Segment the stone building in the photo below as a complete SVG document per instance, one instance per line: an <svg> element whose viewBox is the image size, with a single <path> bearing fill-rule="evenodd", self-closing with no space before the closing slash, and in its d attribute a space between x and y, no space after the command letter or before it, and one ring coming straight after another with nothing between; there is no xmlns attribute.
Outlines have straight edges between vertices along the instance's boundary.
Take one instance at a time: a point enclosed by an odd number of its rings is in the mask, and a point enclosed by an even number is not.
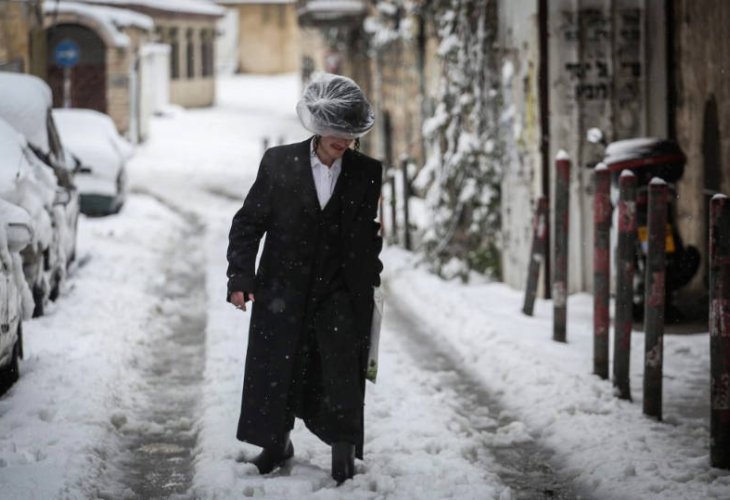
<svg viewBox="0 0 730 500"><path fill-rule="evenodd" d="M686 243L698 247L706 268L708 199L714 192L730 193L730 128L728 70L730 3L721 0L648 2L639 0L494 0L491 4L496 41L490 49L496 62L491 69L499 85L493 101L499 106L499 130L502 152L501 213L502 279L515 288L525 287L534 205L538 195L552 196L554 159L559 150L566 150L573 161L570 192L570 291L592 291L592 166L601 159L603 148L586 141L586 129L600 126L609 141L646 136L675 138L688 157L684 177L678 182L676 203L679 230ZM439 53L440 39L428 17L425 23L407 13L410 3L393 0L383 0L367 7L357 2L331 2L328 15L310 12L315 5L323 9L327 1L301 2L299 11L304 34L317 29L319 43L305 43L305 68L327 69L327 59L337 62L330 67L357 80L367 90L379 112L379 122L366 140L369 152L394 164L402 154L423 165L421 133L437 99L443 54ZM688 290L694 293L705 289L705 272L699 272ZM331 26L338 27L339 36L333 36ZM436 8L452 8L445 2Z"/></svg>
<svg viewBox="0 0 730 500"><path fill-rule="evenodd" d="M42 9L40 0L15 1L11 0L0 0L0 52L0 71L7 71L31 73L43 78L45 69L44 39L42 27Z"/></svg>
<svg viewBox="0 0 730 500"><path fill-rule="evenodd" d="M143 87L140 83L139 56L142 46L152 39L154 24L149 16L124 9L74 2L59 2L45 4L46 57L47 65L46 78L53 92L54 107L62 107L67 104L71 107L93 109L110 115L121 133L125 134L135 142L144 138L140 133L142 117L139 110L140 92ZM76 47L77 59L73 66L65 70L57 60L57 52L63 47L63 43Z"/></svg>
<svg viewBox="0 0 730 500"><path fill-rule="evenodd" d="M224 15L224 9L206 0L84 0L89 3L111 6L131 10L149 16L154 22L154 41L170 45L170 102L185 107L203 107L212 105L215 100L215 52L216 22Z"/></svg>
<svg viewBox="0 0 730 500"><path fill-rule="evenodd" d="M300 65L300 42L295 0L217 0L218 4L235 13L237 20L237 72L259 74L273 74L299 71Z"/></svg>
<svg viewBox="0 0 730 500"><path fill-rule="evenodd" d="M503 209L505 281L519 289L525 284L531 231L530 220L534 206L524 203L542 194L550 195L553 188L553 160L560 149L566 150L572 158L570 224L570 290L592 291L592 171L589 167L601 158L602 148L585 141L587 128L600 126L609 141L645 136L675 138L688 158L683 178L677 183L677 221L684 243L698 247L704 262L687 291L699 298L706 287L709 196L717 192L730 192L730 123L727 112L730 87L727 83L730 42L725 30L730 17L730 5L721 0L698 3L686 0L664 2L571 0L543 1L537 3L499 1L504 105L513 106L509 126L514 130L509 147L512 152L509 168L505 171Z"/></svg>
<svg viewBox="0 0 730 500"><path fill-rule="evenodd" d="M534 203L538 195L550 197L554 187L553 163L559 150L567 151L572 161L570 197L570 291L592 290L592 202L592 166L600 160L603 149L586 141L586 130L592 127L601 127L609 141L642 136L667 137L667 38L663 5L657 2L572 0L533 3L498 1L499 21L499 47L501 55L502 90L505 106L511 106L505 140L509 152L503 187L504 280L516 288L523 288L526 278Z"/></svg>

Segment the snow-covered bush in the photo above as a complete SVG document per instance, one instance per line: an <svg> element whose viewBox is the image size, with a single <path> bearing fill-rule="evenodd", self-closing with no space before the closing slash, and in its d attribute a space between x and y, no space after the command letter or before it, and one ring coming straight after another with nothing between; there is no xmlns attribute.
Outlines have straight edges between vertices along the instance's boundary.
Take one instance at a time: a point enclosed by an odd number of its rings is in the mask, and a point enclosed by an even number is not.
<svg viewBox="0 0 730 500"><path fill-rule="evenodd" d="M438 273L454 274L454 258L462 263L459 275L466 280L471 269L499 278L501 273L500 236L500 186L502 174L501 150L497 122L500 97L494 66L493 27L495 20L491 2L480 0L437 0L427 5L435 20L439 43L438 53L443 70L435 113L423 124L423 132L429 145L427 161L416 182L426 187L427 204L433 213L433 224L424 235L425 249Z"/></svg>

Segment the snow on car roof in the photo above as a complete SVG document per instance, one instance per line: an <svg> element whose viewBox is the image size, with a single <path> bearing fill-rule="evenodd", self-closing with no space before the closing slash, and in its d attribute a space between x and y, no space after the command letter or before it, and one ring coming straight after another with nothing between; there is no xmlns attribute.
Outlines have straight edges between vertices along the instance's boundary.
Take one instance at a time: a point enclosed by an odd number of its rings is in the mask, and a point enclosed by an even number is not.
<svg viewBox="0 0 730 500"><path fill-rule="evenodd" d="M149 31L154 30L154 22L151 17L126 9L96 5L90 5L86 3L61 1L47 1L42 4L46 16L52 16L56 14L74 14L92 19L111 37L116 47L128 47L130 43L129 36L121 31L119 28L134 27Z"/></svg>
<svg viewBox="0 0 730 500"><path fill-rule="evenodd" d="M81 138L84 140L91 137L104 138L108 139L124 152L127 148L131 149L131 145L120 135L111 117L106 114L91 109L69 108L57 108L53 110L53 117L63 141L69 141L73 142L74 138Z"/></svg>
<svg viewBox="0 0 730 500"><path fill-rule="evenodd" d="M174 13L181 13L214 16L218 17L224 15L225 10L212 2L207 0L86 0L88 3L101 4L112 6L144 7L157 10Z"/></svg>
<svg viewBox="0 0 730 500"><path fill-rule="evenodd" d="M106 159L111 152L115 155L115 162L129 158L133 152L133 146L120 136L113 121L108 115L94 110L70 108L53 109L53 117L57 125L58 131L64 144L83 161L97 168L101 168L100 162L92 160L101 157Z"/></svg>
<svg viewBox="0 0 730 500"><path fill-rule="evenodd" d="M24 160L24 154L22 146L24 140L21 134L7 122L0 118L0 191L4 191L14 185L20 174L22 164Z"/></svg>
<svg viewBox="0 0 730 500"><path fill-rule="evenodd" d="M42 80L32 75L0 72L0 117L8 122L19 132L24 135L29 142L45 152L50 150L46 126L47 110L52 106L52 97L50 87Z"/></svg>

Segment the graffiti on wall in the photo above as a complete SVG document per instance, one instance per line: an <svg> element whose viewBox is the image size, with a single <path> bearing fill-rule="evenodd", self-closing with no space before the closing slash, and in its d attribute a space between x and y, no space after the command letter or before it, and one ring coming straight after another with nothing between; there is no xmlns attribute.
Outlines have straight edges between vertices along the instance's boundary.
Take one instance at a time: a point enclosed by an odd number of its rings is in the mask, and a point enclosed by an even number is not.
<svg viewBox="0 0 730 500"><path fill-rule="evenodd" d="M558 34L564 43L575 48L576 58L565 62L562 68L568 77L569 85L569 100L579 104L595 106L597 110L610 105L616 112L615 133L621 136L640 135L642 126L641 111L643 107L644 70L642 52L642 33L643 11L637 8L624 8L611 13L609 9L588 8L576 11L562 11Z"/></svg>

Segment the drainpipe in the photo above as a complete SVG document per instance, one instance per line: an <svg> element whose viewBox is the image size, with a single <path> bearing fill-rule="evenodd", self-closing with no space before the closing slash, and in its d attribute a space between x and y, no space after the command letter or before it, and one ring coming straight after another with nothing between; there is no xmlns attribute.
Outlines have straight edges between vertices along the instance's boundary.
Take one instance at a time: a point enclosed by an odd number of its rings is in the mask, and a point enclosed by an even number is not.
<svg viewBox="0 0 730 500"><path fill-rule="evenodd" d="M429 112L426 91L425 62L426 40L425 30L426 30L424 17L422 13L417 13L418 23L417 48L417 63L418 79L420 102L420 112L421 116L420 122L421 126L429 118ZM426 141L422 131L419 129L421 165L425 164L426 160Z"/></svg>
<svg viewBox="0 0 730 500"><path fill-rule="evenodd" d="M550 121L549 116L550 112L549 105L549 47L548 0L538 0L539 36L539 70L538 74L541 140L540 145L542 164L542 187L542 196L546 197L550 206ZM544 298L551 298L551 253L550 230L548 226L545 245L546 251L544 273L545 277L544 284ZM549 225L550 217L545 218Z"/></svg>

